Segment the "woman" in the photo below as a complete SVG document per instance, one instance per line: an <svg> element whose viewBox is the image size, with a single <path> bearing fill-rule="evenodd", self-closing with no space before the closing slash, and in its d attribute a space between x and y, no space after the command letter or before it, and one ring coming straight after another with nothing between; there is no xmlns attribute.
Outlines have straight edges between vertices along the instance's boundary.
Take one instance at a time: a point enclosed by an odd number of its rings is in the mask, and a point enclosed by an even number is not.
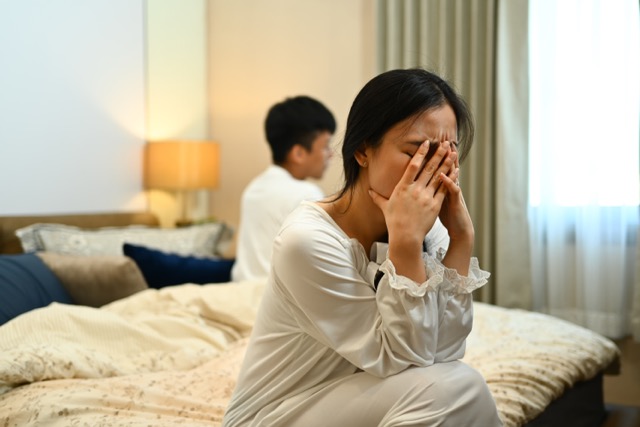
<svg viewBox="0 0 640 427"><path fill-rule="evenodd" d="M464 102L443 79L422 69L387 71L368 82L355 99L349 114L342 152L346 185L337 195L318 203L304 202L288 217L275 240L271 273L234 394L223 423L224 427L253 426L333 426L344 427L401 426L501 426L494 402L481 375L458 360L464 355L466 337L472 326L472 291L485 284L488 274L479 269L476 259L471 257L475 233L458 183L459 161L469 150L473 135L472 121ZM429 142L437 142L435 154L427 161Z"/></svg>

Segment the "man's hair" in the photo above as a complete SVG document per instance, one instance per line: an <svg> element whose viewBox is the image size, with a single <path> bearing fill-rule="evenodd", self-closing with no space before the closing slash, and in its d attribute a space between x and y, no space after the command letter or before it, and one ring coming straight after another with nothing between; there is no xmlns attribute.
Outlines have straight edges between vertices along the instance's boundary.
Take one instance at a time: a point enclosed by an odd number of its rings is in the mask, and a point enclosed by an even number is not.
<svg viewBox="0 0 640 427"><path fill-rule="evenodd" d="M265 128L266 138L271 148L273 164L282 164L290 150L297 144L310 151L314 140L320 132L327 131L332 134L335 132L336 123L333 115L323 104L316 100L307 96L298 96L289 98L272 106L268 112L265 122Z"/></svg>

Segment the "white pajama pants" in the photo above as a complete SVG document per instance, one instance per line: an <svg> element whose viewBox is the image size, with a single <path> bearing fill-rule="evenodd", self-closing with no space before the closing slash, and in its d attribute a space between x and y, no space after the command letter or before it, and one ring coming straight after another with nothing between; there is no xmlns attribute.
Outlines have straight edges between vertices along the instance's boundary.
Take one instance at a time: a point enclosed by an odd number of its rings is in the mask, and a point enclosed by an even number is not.
<svg viewBox="0 0 640 427"><path fill-rule="evenodd" d="M413 426L488 427L501 426L495 403L483 378L477 371L460 361L438 363L426 368L411 368L387 378L378 378L363 371L338 380L300 401L295 398L284 402L272 413L265 417L258 425L271 426L309 427L380 427Z"/></svg>

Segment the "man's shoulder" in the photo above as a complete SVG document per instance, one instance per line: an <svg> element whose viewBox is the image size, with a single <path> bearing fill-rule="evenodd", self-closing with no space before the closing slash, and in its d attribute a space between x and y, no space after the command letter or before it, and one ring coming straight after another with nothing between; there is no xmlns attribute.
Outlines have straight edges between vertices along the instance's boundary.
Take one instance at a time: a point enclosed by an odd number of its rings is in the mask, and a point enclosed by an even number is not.
<svg viewBox="0 0 640 427"><path fill-rule="evenodd" d="M291 184L300 190L299 193L309 196L304 198L306 199L324 198L324 193L320 187L316 184L312 182L304 180L295 180L296 182Z"/></svg>
<svg viewBox="0 0 640 427"><path fill-rule="evenodd" d="M243 193L248 197L253 197L284 201L289 200L294 202L298 202L304 200L317 200L323 198L324 194L321 188L315 183L305 180L299 180L292 177L283 169L272 166L259 175L254 178L245 189Z"/></svg>

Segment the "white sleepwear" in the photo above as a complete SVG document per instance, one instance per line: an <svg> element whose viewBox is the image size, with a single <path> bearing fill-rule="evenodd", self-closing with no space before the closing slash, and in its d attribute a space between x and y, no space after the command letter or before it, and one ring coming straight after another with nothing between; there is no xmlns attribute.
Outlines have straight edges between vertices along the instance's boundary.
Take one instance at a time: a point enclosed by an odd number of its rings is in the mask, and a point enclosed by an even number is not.
<svg viewBox="0 0 640 427"><path fill-rule="evenodd" d="M448 244L446 230L438 220L426 239L428 249L424 256L428 279L422 285L397 274L387 257L386 244L376 244L372 249L370 262L361 243L348 237L322 208L312 202L304 202L287 218L274 243L273 263L267 286L237 384L223 422L224 427L258 426L343 427L408 426L468 426L489 427L501 425L494 402L481 375L459 360L464 354L466 338L472 327L472 291L485 284L489 273L480 270L476 258L472 259L468 277L462 277L454 270L445 268L440 261Z"/></svg>
<svg viewBox="0 0 640 427"><path fill-rule="evenodd" d="M318 200L324 197L321 188L311 182L294 178L286 169L276 165L270 165L265 171L251 181L243 192L241 203L241 215L238 233L236 259L232 271L232 280L237 281L267 277L271 262L272 247L274 240L286 217L304 200Z"/></svg>

